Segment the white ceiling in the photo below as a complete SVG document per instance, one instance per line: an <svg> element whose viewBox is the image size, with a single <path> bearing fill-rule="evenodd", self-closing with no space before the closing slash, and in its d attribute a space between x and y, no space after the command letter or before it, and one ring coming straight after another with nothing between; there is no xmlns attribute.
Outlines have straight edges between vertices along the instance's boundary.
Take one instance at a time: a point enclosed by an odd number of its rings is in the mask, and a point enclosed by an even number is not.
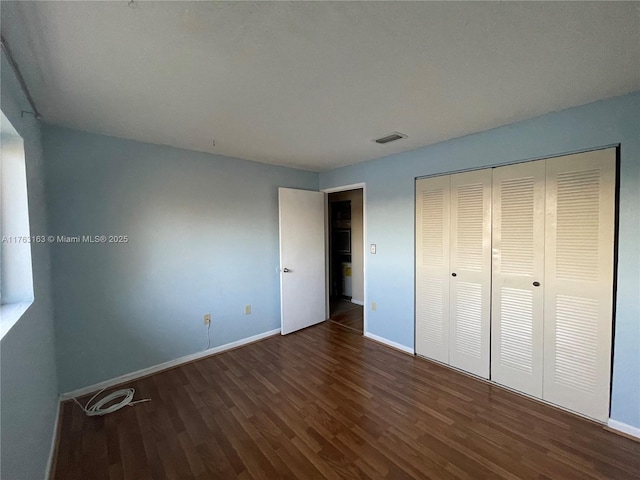
<svg viewBox="0 0 640 480"><path fill-rule="evenodd" d="M520 2L225 2L135 2L131 9L127 0L108 2L2 2L2 34L10 45L45 122L103 134L318 171L372 159L526 119L549 112L640 89L640 3ZM384 146L371 140L394 131L404 132L409 138Z"/></svg>

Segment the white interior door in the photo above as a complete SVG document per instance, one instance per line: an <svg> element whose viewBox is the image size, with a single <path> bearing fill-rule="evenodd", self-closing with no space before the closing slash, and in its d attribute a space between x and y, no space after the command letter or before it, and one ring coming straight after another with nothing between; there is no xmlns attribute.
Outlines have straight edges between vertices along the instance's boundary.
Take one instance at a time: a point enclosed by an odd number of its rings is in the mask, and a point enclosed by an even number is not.
<svg viewBox="0 0 640 480"><path fill-rule="evenodd" d="M544 260L545 180L545 160L541 160L493 169L493 201L492 226L493 232L491 358L491 379L496 382L542 399L543 371L543 312Z"/></svg>
<svg viewBox="0 0 640 480"><path fill-rule="evenodd" d="M455 367L485 378L489 378L490 371L490 311L491 289L491 201L492 173L489 169L451 175L451 213L450 264L451 275L450 282L450 330L449 363Z"/></svg>
<svg viewBox="0 0 640 480"><path fill-rule="evenodd" d="M415 349L416 353L449 364L449 257L450 243L449 239L450 221L450 175L416 180L416 298L415 302L416 322Z"/></svg>
<svg viewBox="0 0 640 480"><path fill-rule="evenodd" d="M548 160L546 164L545 277L544 300L544 366L543 399L602 421L608 419L611 357L615 191L615 148L579 154Z"/></svg>
<svg viewBox="0 0 640 480"><path fill-rule="evenodd" d="M325 193L285 188L279 188L280 275L281 293L281 333L284 335L326 320L325 241Z"/></svg>

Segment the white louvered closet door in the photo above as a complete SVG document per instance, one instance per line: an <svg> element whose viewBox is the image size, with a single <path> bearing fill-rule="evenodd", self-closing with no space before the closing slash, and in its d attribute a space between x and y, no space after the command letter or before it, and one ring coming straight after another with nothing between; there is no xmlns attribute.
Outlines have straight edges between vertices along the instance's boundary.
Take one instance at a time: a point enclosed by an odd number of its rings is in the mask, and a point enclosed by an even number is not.
<svg viewBox="0 0 640 480"><path fill-rule="evenodd" d="M545 183L545 160L496 168L493 172L493 201L492 226L493 232L491 358L491 379L495 382L542 399L543 375L543 309L544 259Z"/></svg>
<svg viewBox="0 0 640 480"><path fill-rule="evenodd" d="M492 173L490 169L451 175L451 226L450 285L450 336L449 363L453 366L484 378L489 378L490 341L491 243L491 193Z"/></svg>
<svg viewBox="0 0 640 480"><path fill-rule="evenodd" d="M544 374L543 399L602 421L608 419L612 326L615 168L616 149L607 149L548 160L546 165L547 193L546 198L544 320Z"/></svg>
<svg viewBox="0 0 640 480"><path fill-rule="evenodd" d="M449 363L449 276L450 176L444 176L416 180L416 334L415 347L416 353L445 363Z"/></svg>

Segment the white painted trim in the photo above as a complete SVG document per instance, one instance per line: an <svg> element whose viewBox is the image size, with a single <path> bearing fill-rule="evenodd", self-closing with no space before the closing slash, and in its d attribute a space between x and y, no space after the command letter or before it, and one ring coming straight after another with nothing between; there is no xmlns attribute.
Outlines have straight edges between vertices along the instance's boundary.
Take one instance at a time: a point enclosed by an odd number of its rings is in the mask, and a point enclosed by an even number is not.
<svg viewBox="0 0 640 480"><path fill-rule="evenodd" d="M329 232L330 228L329 209L330 211L328 194L324 193L324 206L325 210L324 223L325 249L325 317L328 321L331 315L330 300L330 243Z"/></svg>
<svg viewBox="0 0 640 480"><path fill-rule="evenodd" d="M607 423L608 427L612 429L634 437L640 439L640 428L609 418Z"/></svg>
<svg viewBox="0 0 640 480"><path fill-rule="evenodd" d="M56 415L54 423L53 433L51 443L50 450L46 467L45 474L45 479L49 479L51 476L51 470L53 465L54 457L55 449L56 451L58 428L60 415L61 405L61 399L59 398L56 404Z"/></svg>
<svg viewBox="0 0 640 480"><path fill-rule="evenodd" d="M358 300L352 298L350 301L352 303L360 306L364 306L364 301Z"/></svg>
<svg viewBox="0 0 640 480"><path fill-rule="evenodd" d="M407 354L411 355L415 355L414 349L392 341L387 339L365 331L364 336L379 343L383 344L387 346L395 349Z"/></svg>
<svg viewBox="0 0 640 480"><path fill-rule="evenodd" d="M280 334L281 329L277 328L269 331L216 347L210 349L185 356L114 378L69 392L61 394L60 400L63 401L117 385L145 376L216 354L255 342L271 336Z"/></svg>
<svg viewBox="0 0 640 480"><path fill-rule="evenodd" d="M363 190L366 184L364 182L360 183L359 183L329 188L320 190L320 191L328 194L329 193L333 193L351 190L361 189L362 188Z"/></svg>

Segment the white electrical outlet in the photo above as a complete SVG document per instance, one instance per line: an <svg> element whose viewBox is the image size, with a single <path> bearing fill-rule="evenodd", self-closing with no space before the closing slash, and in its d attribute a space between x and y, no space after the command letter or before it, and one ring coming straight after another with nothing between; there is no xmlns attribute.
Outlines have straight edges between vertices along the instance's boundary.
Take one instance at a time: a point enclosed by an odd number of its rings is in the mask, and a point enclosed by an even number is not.
<svg viewBox="0 0 640 480"><path fill-rule="evenodd" d="M377 306L376 302L372 302L371 305L371 307L372 311L376 311L377 310Z"/></svg>
<svg viewBox="0 0 640 480"><path fill-rule="evenodd" d="M205 314L203 317L204 326L205 325L209 325L211 322L211 314Z"/></svg>
<svg viewBox="0 0 640 480"><path fill-rule="evenodd" d="M251 305L246 305L245 308L245 315L250 315L251 313Z"/></svg>

